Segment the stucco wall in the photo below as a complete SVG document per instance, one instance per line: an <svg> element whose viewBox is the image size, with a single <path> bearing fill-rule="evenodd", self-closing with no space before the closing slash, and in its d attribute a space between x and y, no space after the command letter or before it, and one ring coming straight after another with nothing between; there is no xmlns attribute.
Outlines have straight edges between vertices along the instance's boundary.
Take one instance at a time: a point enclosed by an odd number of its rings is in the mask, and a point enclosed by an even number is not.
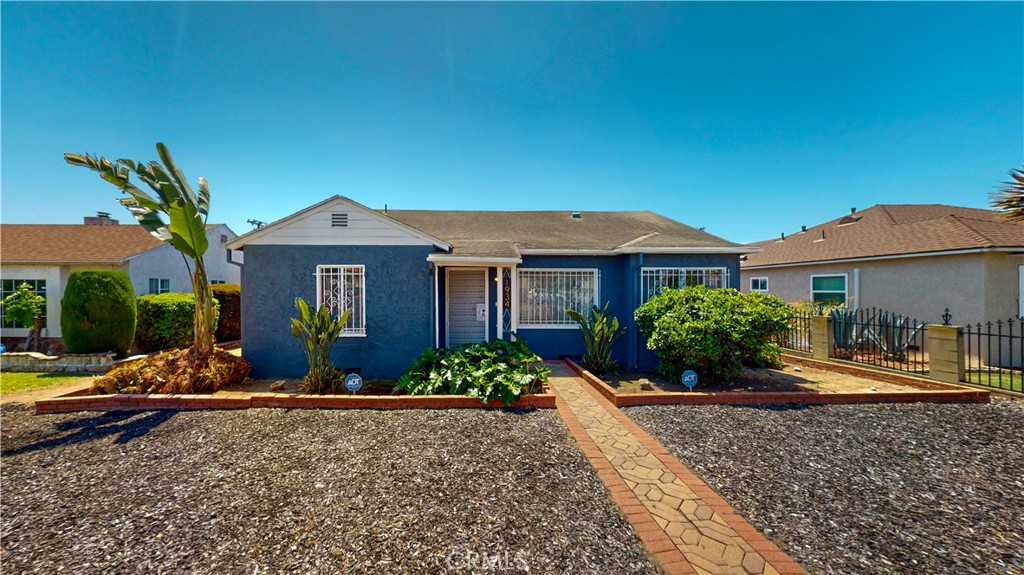
<svg viewBox="0 0 1024 575"><path fill-rule="evenodd" d="M298 246L250 245L245 247L245 264L242 270L242 355L253 364L253 378L300 377L307 372L308 366L298 341L290 334L290 318L295 316L294 299L300 296L315 306L316 298L315 272L317 264L366 265L366 337L339 338L332 357L339 368L359 368L364 378L395 378L405 371L412 359L433 344L432 272L426 257L434 248L425 246Z"/></svg>
<svg viewBox="0 0 1024 575"><path fill-rule="evenodd" d="M47 313L46 330L42 337L60 337L60 301L63 291L60 266L54 265L5 265L0 266L0 278L15 280L45 280L47 291L46 299ZM4 337L25 337L28 329L18 328L5 328L0 331Z"/></svg>
<svg viewBox="0 0 1024 575"><path fill-rule="evenodd" d="M810 275L816 274L848 273L848 297L854 298L855 270L859 270L859 295L856 304L860 307L876 307L904 314L926 322L941 322L942 313L948 307L953 315L953 323L960 324L1008 317L1013 314L1018 297L1016 283L1016 263L1023 258L1000 253L922 257L754 270L742 269L742 291L749 291L749 278L754 277L769 277L769 292L789 302L810 299Z"/></svg>
<svg viewBox="0 0 1024 575"><path fill-rule="evenodd" d="M149 294L149 278L162 278L170 280L170 291L191 293L193 290L190 275L181 254L170 245L164 245L143 253L131 259L128 265L128 271L137 295ZM218 280L237 285L241 280L241 272L239 266L228 263L225 245L220 240L220 235L226 235L229 241L237 236L224 225L207 230L209 248L203 259L207 269L207 275L210 280Z"/></svg>

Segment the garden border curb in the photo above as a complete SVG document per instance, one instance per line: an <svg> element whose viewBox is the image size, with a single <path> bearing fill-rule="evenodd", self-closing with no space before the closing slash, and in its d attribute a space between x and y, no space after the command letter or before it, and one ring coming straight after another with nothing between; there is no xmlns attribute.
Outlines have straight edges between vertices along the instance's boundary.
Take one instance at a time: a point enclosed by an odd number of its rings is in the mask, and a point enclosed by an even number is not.
<svg viewBox="0 0 1024 575"><path fill-rule="evenodd" d="M480 409L523 408L556 409L556 399L554 393L527 395L506 406L500 400L484 403L476 398L458 395L411 396L371 395L325 395L229 392L218 394L140 394L86 395L79 391L61 396L35 401L36 414L62 413L80 411L137 411L171 409L178 410L270 408L327 409Z"/></svg>
<svg viewBox="0 0 1024 575"><path fill-rule="evenodd" d="M676 404L699 405L721 404L728 405L893 403L927 402L932 403L987 403L990 399L990 393L984 390L920 379L887 372L881 372L858 367L822 362L810 359L786 355L784 359L793 363L915 387L916 391L898 392L847 392L827 393L791 391L785 392L675 392L653 393L620 393L599 378L569 359L565 360L571 369L616 407Z"/></svg>

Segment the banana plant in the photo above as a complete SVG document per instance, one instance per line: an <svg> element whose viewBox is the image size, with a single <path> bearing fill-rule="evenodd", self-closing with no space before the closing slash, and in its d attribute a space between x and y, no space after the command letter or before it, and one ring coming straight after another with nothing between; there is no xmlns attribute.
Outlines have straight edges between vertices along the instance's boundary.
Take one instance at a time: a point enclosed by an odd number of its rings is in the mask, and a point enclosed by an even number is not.
<svg viewBox="0 0 1024 575"><path fill-rule="evenodd" d="M201 357L210 355L214 348L216 317L203 256L208 248L206 225L210 204L210 193L207 181L199 177L196 192L191 188L181 170L177 167L165 145L157 142L156 147L160 160L143 163L121 158L112 163L104 157L64 153L65 162L73 166L84 167L98 173L103 180L115 186L127 196L118 200L147 231L157 238L172 245L182 256L191 276L196 303L193 350ZM132 174L152 190L152 195L133 184L130 180Z"/></svg>
<svg viewBox="0 0 1024 575"><path fill-rule="evenodd" d="M566 310L567 315L579 324L584 339L585 349L585 354L582 359L583 367L597 376L615 369L616 364L612 357L612 344L614 340L625 332L625 327L621 327L617 318L608 312L608 301L603 308L593 306L588 317L571 308Z"/></svg>
<svg viewBox="0 0 1024 575"><path fill-rule="evenodd" d="M295 302L298 312L298 318L291 318L291 334L301 341L304 353L310 366L308 374L304 377L302 386L303 392L324 394L334 391L341 378L341 374L331 361L330 355L334 345L348 320L349 314L348 309L337 318L323 305L315 312L303 298L297 298Z"/></svg>

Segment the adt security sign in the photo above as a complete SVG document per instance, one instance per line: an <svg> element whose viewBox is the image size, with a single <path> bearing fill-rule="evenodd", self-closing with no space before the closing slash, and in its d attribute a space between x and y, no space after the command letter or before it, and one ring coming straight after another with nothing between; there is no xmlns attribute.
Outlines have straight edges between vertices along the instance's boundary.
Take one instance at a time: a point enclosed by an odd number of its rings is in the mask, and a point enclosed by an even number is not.
<svg viewBox="0 0 1024 575"><path fill-rule="evenodd" d="M354 393L361 388L363 382L361 376L357 374L350 374L345 378L344 382L345 388Z"/></svg>
<svg viewBox="0 0 1024 575"><path fill-rule="evenodd" d="M681 379L683 384L691 391L698 382L698 376L695 372L691 370L686 370L683 374Z"/></svg>

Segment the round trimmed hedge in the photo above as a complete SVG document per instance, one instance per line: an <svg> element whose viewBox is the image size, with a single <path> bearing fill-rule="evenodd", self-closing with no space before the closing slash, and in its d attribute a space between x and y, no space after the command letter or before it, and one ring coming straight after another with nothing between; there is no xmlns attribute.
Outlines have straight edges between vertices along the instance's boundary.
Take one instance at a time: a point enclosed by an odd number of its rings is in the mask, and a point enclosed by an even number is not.
<svg viewBox="0 0 1024 575"><path fill-rule="evenodd" d="M138 296L138 326L135 338L136 343L140 350L147 353L157 351L190 347L194 341L195 333L195 297L193 293L169 292L169 293ZM213 302L215 317L218 313L219 305L215 298Z"/></svg>
<svg viewBox="0 0 1024 575"><path fill-rule="evenodd" d="M69 353L94 353L114 350L119 356L127 355L134 339L136 327L136 299L128 274L117 271L80 271L70 273L61 304L61 326L64 345Z"/></svg>

